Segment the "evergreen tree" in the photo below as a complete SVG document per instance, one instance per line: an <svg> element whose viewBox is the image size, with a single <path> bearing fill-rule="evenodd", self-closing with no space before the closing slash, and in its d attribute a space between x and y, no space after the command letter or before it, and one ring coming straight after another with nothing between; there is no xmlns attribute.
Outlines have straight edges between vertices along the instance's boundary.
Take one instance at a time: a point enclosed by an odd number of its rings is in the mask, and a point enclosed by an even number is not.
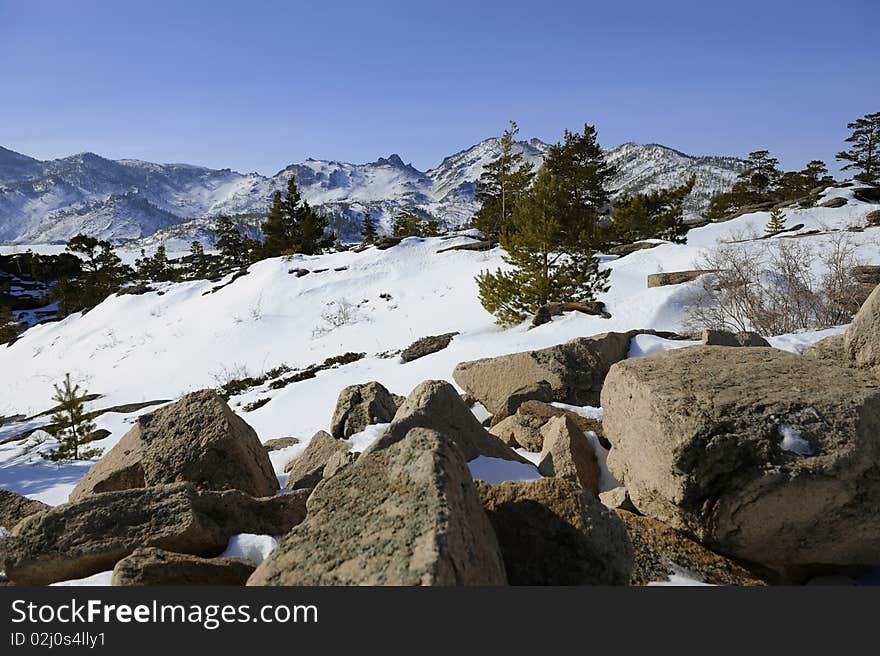
<svg viewBox="0 0 880 656"><path fill-rule="evenodd" d="M765 230L768 235L775 234L785 229L785 221L781 208L774 208L770 214L770 218Z"/></svg>
<svg viewBox="0 0 880 656"><path fill-rule="evenodd" d="M365 212L363 220L362 233L363 243L370 244L374 242L378 235L375 224L369 212Z"/></svg>
<svg viewBox="0 0 880 656"><path fill-rule="evenodd" d="M191 278L198 279L204 278L208 272L208 260L201 242L197 241L191 242L190 255L191 262L190 267Z"/></svg>
<svg viewBox="0 0 880 656"><path fill-rule="evenodd" d="M144 249L141 249L141 257L135 261L138 277L143 280L148 281L159 281L161 282L174 280L178 278L177 272L168 260L165 247L164 245L160 245L152 256L147 256Z"/></svg>
<svg viewBox="0 0 880 656"><path fill-rule="evenodd" d="M0 345L8 343L17 337L20 331L20 326L14 314L10 308L4 306L0 306Z"/></svg>
<svg viewBox="0 0 880 656"><path fill-rule="evenodd" d="M486 166L476 186L476 199L481 205L473 219L474 226L480 230L487 239L495 240L510 227L514 206L523 196L531 184L534 175L533 164L525 161L522 152L514 152L515 138L519 131L515 122L511 120L509 129L505 130L500 140L501 154Z"/></svg>
<svg viewBox="0 0 880 656"><path fill-rule="evenodd" d="M130 280L134 274L130 267L124 265L120 259L113 251L112 246L109 242L79 234L68 242L66 248L70 253L81 255L81 273L75 278L65 276L59 277L52 289L51 296L58 304L59 314L63 316L79 310L94 307L110 295L118 291L124 283Z"/></svg>
<svg viewBox="0 0 880 656"><path fill-rule="evenodd" d="M578 301L582 302L594 300L596 293L607 291L608 270L600 272L597 260L582 232L581 215L571 211L571 184L555 176L545 166L539 172L533 187L514 208L511 230L501 234L501 243L506 252L504 259L511 269L492 272L484 271L477 278L481 304L503 324L517 323L549 302Z"/></svg>
<svg viewBox="0 0 880 656"><path fill-rule="evenodd" d="M814 189L828 186L834 183L833 177L829 176L826 165L820 160L811 160L802 171L790 171L783 173L780 179L778 196L779 200L793 200L807 197Z"/></svg>
<svg viewBox="0 0 880 656"><path fill-rule="evenodd" d="M845 141L853 145L847 150L837 153L836 160L849 162L841 169L860 171L854 177L862 182L873 183L880 181L880 111L866 115L848 124L851 134Z"/></svg>
<svg viewBox="0 0 880 656"><path fill-rule="evenodd" d="M573 230L579 237L594 240L599 230L599 218L610 209L610 183L615 171L607 162L603 151L597 140L597 132L594 126L585 124L583 134L565 130L563 140L548 149L544 165L559 187L558 191L564 201L560 210L569 216L564 222L566 230Z"/></svg>
<svg viewBox="0 0 880 656"><path fill-rule="evenodd" d="M326 217L312 209L301 196L296 184L295 176L290 177L286 195L282 200L280 192L275 192L270 210L266 220L261 226L264 236L263 249L265 257L273 257L296 253L311 255L317 254L333 245L336 236L327 232L328 222Z"/></svg>
<svg viewBox="0 0 880 656"><path fill-rule="evenodd" d="M683 202L696 184L696 176L692 175L685 184L672 189L636 194L615 204L613 222L610 226L610 231L615 241L630 243L643 239L662 239L676 243L686 243L687 227L684 223Z"/></svg>
<svg viewBox="0 0 880 656"><path fill-rule="evenodd" d="M230 218L226 216L220 216L214 231L217 236L216 247L220 252L221 261L225 268L239 268L247 265L250 261L248 247L244 239L238 229Z"/></svg>
<svg viewBox="0 0 880 656"><path fill-rule="evenodd" d="M433 219L427 220L417 215L405 212L401 212L396 215L392 225L392 232L393 236L402 238L414 236L419 237L424 237L437 236L439 233L439 222Z"/></svg>
<svg viewBox="0 0 880 656"><path fill-rule="evenodd" d="M80 449L83 445L89 441L95 429L95 426L85 409L85 400L86 394L80 394L79 384L71 384L70 374L66 374L63 385L54 385L55 392L53 399L58 404L52 417L53 430L55 435L61 442L61 446L56 450L47 456L49 460L58 461L88 459L100 454L100 449Z"/></svg>
<svg viewBox="0 0 880 656"><path fill-rule="evenodd" d="M744 186L744 191L754 197L754 203L765 199L775 190L779 183L782 174L778 167L778 160L770 156L769 151L764 150L750 152L746 161L746 169L738 175L738 179Z"/></svg>

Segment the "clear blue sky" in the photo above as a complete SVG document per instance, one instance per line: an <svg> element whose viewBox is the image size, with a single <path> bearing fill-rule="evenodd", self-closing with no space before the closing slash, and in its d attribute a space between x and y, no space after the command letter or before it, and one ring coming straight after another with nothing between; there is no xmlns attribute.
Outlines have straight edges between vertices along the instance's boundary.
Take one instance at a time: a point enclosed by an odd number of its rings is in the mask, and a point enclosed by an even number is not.
<svg viewBox="0 0 880 656"><path fill-rule="evenodd" d="M0 145L45 159L87 150L115 158L128 157L270 173L309 156L362 162L395 152L425 170L443 157L501 131L511 117L519 122L522 136L557 141L563 129L596 123L603 146L630 141L662 143L690 153L743 155L759 146L771 149L791 169L819 156L833 167L850 119L880 110L880 2L876 0L601 1L467 0L347 1L89 1L0 0Z"/></svg>

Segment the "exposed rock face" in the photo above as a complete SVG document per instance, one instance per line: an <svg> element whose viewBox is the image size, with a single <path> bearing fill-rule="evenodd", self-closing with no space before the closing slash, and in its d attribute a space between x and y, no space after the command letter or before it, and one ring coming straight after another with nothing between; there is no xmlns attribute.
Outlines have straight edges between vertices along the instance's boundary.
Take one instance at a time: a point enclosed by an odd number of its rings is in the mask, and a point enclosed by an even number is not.
<svg viewBox="0 0 880 656"><path fill-rule="evenodd" d="M851 363L846 359L844 348L844 334L830 336L822 339L808 347L803 353L803 356L827 360L845 366Z"/></svg>
<svg viewBox="0 0 880 656"><path fill-rule="evenodd" d="M873 203L880 203L880 187L874 186L872 187L862 187L853 189L853 194L855 198L864 202Z"/></svg>
<svg viewBox="0 0 880 656"><path fill-rule="evenodd" d="M851 275L856 282L875 285L880 284L880 266L876 265L864 265L862 266L856 266L852 268Z"/></svg>
<svg viewBox="0 0 880 656"><path fill-rule="evenodd" d="M396 412L397 408L394 398L386 388L376 381L363 384L354 385L344 388L339 396L331 422L331 435L338 439L344 439L362 431L371 424L390 422Z"/></svg>
<svg viewBox="0 0 880 656"><path fill-rule="evenodd" d="M622 521L596 499L573 482L556 478L547 478L529 482L506 482L495 486L477 480L476 486L501 547L509 583L513 585L625 585L629 583L633 555L632 546Z"/></svg>
<svg viewBox="0 0 880 656"><path fill-rule="evenodd" d="M842 207L847 204L847 199L842 197L835 197L818 204L817 207L832 208L838 208Z"/></svg>
<svg viewBox="0 0 880 656"><path fill-rule="evenodd" d="M633 504L625 487L619 486L610 490L603 492L598 495L600 501L607 507L613 510L623 510L635 513L637 510Z"/></svg>
<svg viewBox="0 0 880 656"><path fill-rule="evenodd" d="M321 484L309 499L307 520L288 534L250 578L248 585L503 585L506 581L503 564L496 537L481 506L468 467L452 440L434 431L416 427L385 447L368 453Z"/></svg>
<svg viewBox="0 0 880 656"><path fill-rule="evenodd" d="M634 550L634 563L630 584L635 585L645 585L651 582L663 582L683 570L694 575L706 583L716 585L766 585L764 581L734 561L714 553L683 534L654 519L640 516L620 509L617 514L625 522Z"/></svg>
<svg viewBox="0 0 880 656"><path fill-rule="evenodd" d="M406 436L412 428L419 427L432 429L453 440L467 462L481 455L527 463L529 462L499 439L487 432L470 411L452 385L445 381L425 381L416 387L398 411L387 430L364 453L382 449Z"/></svg>
<svg viewBox="0 0 880 656"><path fill-rule="evenodd" d="M579 405L598 405L600 392L606 373L611 365L627 357L631 337L637 332L623 333L610 332L591 337L579 338L550 348L461 363L455 369L453 375L456 382L494 414L504 413L509 398L522 386L547 381L553 392L553 400Z"/></svg>
<svg viewBox="0 0 880 656"><path fill-rule="evenodd" d="M0 527L10 530L23 519L28 516L38 513L45 510L49 510L51 506L28 498L11 491L0 489Z"/></svg>
<svg viewBox="0 0 880 656"><path fill-rule="evenodd" d="M549 420L542 428L543 445L538 470L543 476L564 478L578 483L585 489L595 496L598 496L600 471L594 451L589 441L573 420L564 415Z"/></svg>
<svg viewBox="0 0 880 656"><path fill-rule="evenodd" d="M454 337L459 334L457 331L445 334L425 337L418 340L405 349L401 354L401 360L406 363L434 353L444 349L449 345Z"/></svg>
<svg viewBox="0 0 880 656"><path fill-rule="evenodd" d="M76 502L61 505L27 518L17 525L10 536L0 542L0 566L15 584L38 585L83 577L112 568L117 562L140 547L155 547L181 553L209 556L218 554L225 548L231 536L239 533L284 534L305 518L306 490L264 499L257 499L236 490L220 492L199 490L190 483L175 484L111 492L87 496Z"/></svg>
<svg viewBox="0 0 880 656"><path fill-rule="evenodd" d="M570 410L553 406L539 401L531 400L522 403L514 414L490 428L490 432L512 447L517 448L521 447L533 452L540 452L543 448L543 437L540 429L553 417L565 416L571 419L582 432L591 431L597 434L600 442L604 441L604 435L600 421L580 415Z"/></svg>
<svg viewBox="0 0 880 656"><path fill-rule="evenodd" d="M528 401L549 402L553 400L553 391L549 383L543 380L531 383L519 388L512 393L504 403L504 407L500 413L493 415L492 422L493 425L498 423L507 417L515 413L522 404Z"/></svg>
<svg viewBox="0 0 880 656"><path fill-rule="evenodd" d="M716 272L713 270L686 270L688 271L667 272L651 274L647 275L647 287L652 288L656 287L681 284L692 281L705 274Z"/></svg>
<svg viewBox="0 0 880 656"><path fill-rule="evenodd" d="M244 585L256 567L251 562L238 558L204 558L187 554L182 554L154 548L138 548L130 555L117 562L113 570L111 582L114 586L182 585L227 585L231 586Z"/></svg>
<svg viewBox="0 0 880 656"><path fill-rule="evenodd" d="M598 301L593 301L588 303L574 302L552 303L541 306L537 311L532 321L532 327L537 327L550 322L554 316L561 316L567 312L574 312L607 318L611 318L611 316L606 310L604 304Z"/></svg>
<svg viewBox="0 0 880 656"><path fill-rule="evenodd" d="M844 340L843 344L845 357L852 361L857 367L870 369L880 372L877 368L880 367L880 287L876 287L869 296L855 316L851 324L844 334Z"/></svg>
<svg viewBox="0 0 880 656"><path fill-rule="evenodd" d="M697 346L619 363L611 369L603 391L604 429L613 447L608 459L609 469L627 488L638 511L690 533L717 552L778 569L814 564L849 565L880 562L880 518L875 509L880 506L880 384L870 375L822 361L764 348L737 349Z"/></svg>
<svg viewBox="0 0 880 656"><path fill-rule="evenodd" d="M293 446L299 443L299 439L295 437L285 437L281 438L275 438L265 441L263 445L267 452L279 450Z"/></svg>
<svg viewBox="0 0 880 656"><path fill-rule="evenodd" d="M310 489L315 487L324 475L325 467L332 456L338 452L345 453L351 448L348 443L335 439L325 431L319 431L313 437L302 454L286 465L285 470L288 474L288 479L285 488L290 489Z"/></svg>
<svg viewBox="0 0 880 656"><path fill-rule="evenodd" d="M869 226L875 226L880 225L880 210L874 210L869 212L865 216L865 220Z"/></svg>
<svg viewBox="0 0 880 656"><path fill-rule="evenodd" d="M770 343L757 333L749 331L735 333L719 330L704 330L701 337L704 345L712 345L734 347L770 347Z"/></svg>
<svg viewBox="0 0 880 656"><path fill-rule="evenodd" d="M277 491L278 483L266 451L252 428L232 411L226 403L212 390L203 390L185 396L176 403L139 418L136 424L89 472L69 495L72 502L94 493L188 481L206 489L216 490L237 489L254 496L269 496Z"/></svg>

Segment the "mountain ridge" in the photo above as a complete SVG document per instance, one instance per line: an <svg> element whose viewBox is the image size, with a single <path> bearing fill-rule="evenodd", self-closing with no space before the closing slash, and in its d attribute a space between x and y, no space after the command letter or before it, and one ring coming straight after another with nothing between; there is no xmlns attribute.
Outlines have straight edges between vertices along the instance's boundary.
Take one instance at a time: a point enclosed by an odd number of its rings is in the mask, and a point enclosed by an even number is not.
<svg viewBox="0 0 880 656"><path fill-rule="evenodd" d="M311 158L288 165L273 176L181 163L162 164L130 158L115 160L87 151L56 159L42 161L0 146L0 243L60 243L81 232L116 242L141 241L148 244L172 240L211 239L210 227L220 214L232 215L255 231L275 190L283 190L294 175L305 199L334 215L334 227L343 239L357 239L362 213L370 211L382 231L389 231L395 214L403 210L438 219L444 225L454 228L467 222L479 206L474 199L476 184L486 164L499 155L500 138L492 137L445 157L437 166L422 172L395 152L362 164ZM729 189L743 164L740 158L721 156L692 156L664 145L628 142L606 150L609 161L619 167L612 186L615 196L681 184L694 172L698 183L684 206L689 216L702 212L712 194ZM550 146L535 138L517 142L515 148L538 167Z"/></svg>

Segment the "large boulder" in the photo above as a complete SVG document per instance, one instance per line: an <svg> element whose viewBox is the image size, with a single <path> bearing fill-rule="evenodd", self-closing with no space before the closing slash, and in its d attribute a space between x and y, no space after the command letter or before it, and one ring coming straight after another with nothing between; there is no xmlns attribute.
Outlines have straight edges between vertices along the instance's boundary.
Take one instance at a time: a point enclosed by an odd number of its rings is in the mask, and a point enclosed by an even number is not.
<svg viewBox="0 0 880 656"><path fill-rule="evenodd" d="M389 427L365 452L382 449L406 436L410 430L417 427L428 428L447 436L454 442L467 462L479 456L485 456L527 463L529 462L484 428L469 409L453 386L445 381L425 381L416 387L398 410Z"/></svg>
<svg viewBox="0 0 880 656"><path fill-rule="evenodd" d="M705 345L712 345L734 347L769 347L770 345L762 336L757 333L749 331L734 333L728 331L707 329L702 332L702 343Z"/></svg>
<svg viewBox="0 0 880 656"><path fill-rule="evenodd" d="M384 448L367 453L329 479L324 480L308 500L308 518L285 537L249 580L247 585L501 585L506 582L503 563L494 532L482 508L467 466L453 440L432 430L417 427Z"/></svg>
<svg viewBox="0 0 880 656"><path fill-rule="evenodd" d="M624 521L634 548L634 563L630 583L634 585L645 585L652 582L668 582L673 575L689 574L708 584L745 586L750 585L766 585L765 581L738 563L709 550L684 534L675 530L656 520L618 509L617 515Z"/></svg>
<svg viewBox="0 0 880 656"><path fill-rule="evenodd" d="M532 452L541 452L543 448L543 437L540 430L551 418L565 416L572 420L582 432L591 431L596 434L600 442L604 442L604 436L601 421L580 415L570 410L534 400L528 400L519 405L515 413L490 428L489 432L498 437L507 444L515 448L521 447Z"/></svg>
<svg viewBox="0 0 880 656"><path fill-rule="evenodd" d="M328 462L335 453L349 451L351 447L347 442L335 439L325 431L320 431L312 437L303 453L285 466L285 470L288 474L288 479L285 487L289 489L314 488L323 477L325 468Z"/></svg>
<svg viewBox="0 0 880 656"><path fill-rule="evenodd" d="M627 357L631 338L636 332L620 333L610 332L590 337L578 338L549 348L460 363L456 366L453 375L456 382L494 414L504 413L508 399L523 386L544 381L550 385L554 400L577 405L598 405L602 383L611 365Z"/></svg>
<svg viewBox="0 0 880 656"><path fill-rule="evenodd" d="M12 530L12 528L26 517L51 508L51 506L41 502L33 500L11 491L0 489L0 527Z"/></svg>
<svg viewBox="0 0 880 656"><path fill-rule="evenodd" d="M199 490L189 482L95 494L26 518L15 527L10 536L0 541L0 567L15 584L38 585L79 578L110 569L120 560L140 547L155 547L175 552L206 556L217 555L224 550L231 536L242 533L279 535L285 533L305 518L307 490L258 500L237 490L219 492Z"/></svg>
<svg viewBox="0 0 880 656"><path fill-rule="evenodd" d="M592 446L584 433L570 417L564 415L550 419L542 428L543 444L538 470L543 476L564 478L576 482L596 497L599 492L600 469Z"/></svg>
<svg viewBox="0 0 880 656"><path fill-rule="evenodd" d="M513 585L625 585L629 583L633 560L633 550L623 522L595 498L571 481L555 478L546 478L530 482L509 481L495 486L478 480L476 486L485 509L500 544L509 583Z"/></svg>
<svg viewBox="0 0 880 656"><path fill-rule="evenodd" d="M735 349L699 345L623 362L611 368L602 394L603 426L612 447L607 463L612 474L625 485L638 511L694 535L714 551L781 570L814 564L851 565L880 562L880 515L875 511L880 505L880 384L873 376L827 362L766 348Z"/></svg>
<svg viewBox="0 0 880 656"><path fill-rule="evenodd" d="M405 363L421 358L447 348L451 342L453 338L459 334L457 331L444 334L424 337L414 342L401 353L401 361Z"/></svg>
<svg viewBox="0 0 880 656"><path fill-rule="evenodd" d="M115 586L192 585L224 585L233 586L244 585L255 569L255 565L249 561L238 558L209 558L177 553L155 548L138 548L130 555L117 562L112 573L111 584Z"/></svg>
<svg viewBox="0 0 880 656"><path fill-rule="evenodd" d="M203 390L185 396L175 403L138 418L137 423L108 453L97 462L71 493L70 500L75 501L91 494L178 482L191 482L204 489L217 490L237 489L253 496L267 496L275 493L279 486L267 453L253 429L230 409L226 402L212 390Z"/></svg>
<svg viewBox="0 0 880 656"><path fill-rule="evenodd" d="M650 288L681 284L695 280L699 277L706 274L716 272L713 270L687 270L683 271L665 272L650 274L647 277L647 287Z"/></svg>
<svg viewBox="0 0 880 656"><path fill-rule="evenodd" d="M826 337L814 343L804 350L803 356L830 361L844 366L851 363L845 355L844 344L844 334L839 334Z"/></svg>
<svg viewBox="0 0 880 656"><path fill-rule="evenodd" d="M880 287L878 285L868 297L855 316L851 324L844 334L844 355L858 367L874 370L880 374Z"/></svg>
<svg viewBox="0 0 880 656"><path fill-rule="evenodd" d="M376 381L362 384L352 385L343 389L339 396L331 422L331 433L334 438L341 439L347 438L362 431L371 424L384 423L390 422L396 412L397 408L394 398L386 388Z"/></svg>

